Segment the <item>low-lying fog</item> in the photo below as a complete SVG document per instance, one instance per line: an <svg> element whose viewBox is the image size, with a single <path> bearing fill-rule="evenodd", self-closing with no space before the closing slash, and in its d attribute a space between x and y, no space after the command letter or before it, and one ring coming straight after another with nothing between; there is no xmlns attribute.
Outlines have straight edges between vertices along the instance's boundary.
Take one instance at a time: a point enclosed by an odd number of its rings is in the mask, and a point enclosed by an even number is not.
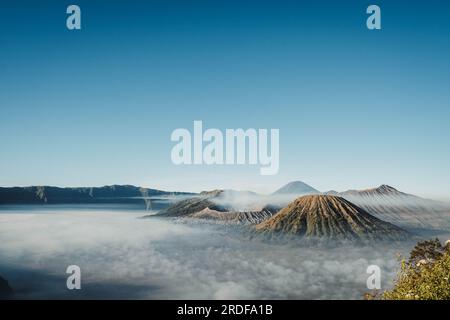
<svg viewBox="0 0 450 320"><path fill-rule="evenodd" d="M354 247L347 246L333 249L315 248L301 248L297 246L267 244L246 238L243 234L226 227L203 224L188 224L160 218L139 219L145 212L128 210L70 209L50 210L43 207L37 210L6 209L0 210L0 275L8 280L17 298L78 298L210 299L361 299L366 291L366 268L373 263L382 269L382 288L389 287L398 269L397 253L407 254L413 246L412 242L392 246ZM66 287L66 269L68 265L79 265L82 275L82 289L69 291Z"/></svg>

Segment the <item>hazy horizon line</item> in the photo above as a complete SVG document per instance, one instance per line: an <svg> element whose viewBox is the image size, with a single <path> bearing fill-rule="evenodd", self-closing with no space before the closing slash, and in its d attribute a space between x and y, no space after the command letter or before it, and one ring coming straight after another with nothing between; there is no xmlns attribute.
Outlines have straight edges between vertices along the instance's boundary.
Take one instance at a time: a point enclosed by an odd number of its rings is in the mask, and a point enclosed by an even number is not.
<svg viewBox="0 0 450 320"><path fill-rule="evenodd" d="M315 189L320 193L324 193L332 191L340 193L348 191L360 191L376 189L384 185L389 186L400 192L423 198L432 200L450 202L450 196L437 196L423 195L420 193L412 193L401 190L391 184L385 184L374 185L367 187L353 188L349 188L342 190L336 190L332 188L322 191L307 183L301 180L292 180L272 189L274 190L270 192L265 192L255 191L251 188L238 188L221 187L196 189L201 191L187 190L154 186L150 186L126 183L120 184L120 183L96 185L92 185L88 186L84 185L78 186L44 184L22 185L0 185L0 188L20 188L43 187L52 187L64 189L89 188L98 188L116 186L131 186L133 187L151 189L166 192L170 192L189 193L198 194L205 191L220 190L230 190L242 192L253 192L260 195L269 195L290 183L297 182L303 183Z"/></svg>

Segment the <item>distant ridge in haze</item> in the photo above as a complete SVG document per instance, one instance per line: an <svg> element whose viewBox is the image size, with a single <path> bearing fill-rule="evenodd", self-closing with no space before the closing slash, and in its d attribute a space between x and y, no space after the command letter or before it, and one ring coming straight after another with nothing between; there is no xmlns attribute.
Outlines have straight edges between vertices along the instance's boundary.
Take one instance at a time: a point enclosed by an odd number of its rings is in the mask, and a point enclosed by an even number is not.
<svg viewBox="0 0 450 320"><path fill-rule="evenodd" d="M344 192L336 193L335 194L342 197L364 209L378 218L392 223L407 229L446 229L450 227L450 205L436 201L422 198L402 192L388 185L382 185L376 188L361 190L349 190Z"/></svg>
<svg viewBox="0 0 450 320"><path fill-rule="evenodd" d="M364 210L341 197L326 195L311 195L298 198L285 208L281 210L270 218L255 226L256 233L275 238L289 236L304 238L367 240L403 240L409 237L407 232L394 225L376 218Z"/></svg>
<svg viewBox="0 0 450 320"><path fill-rule="evenodd" d="M113 186L95 187L63 188L48 186L17 187L5 188L0 188L0 204L80 204L103 203L138 203L151 196L177 195L188 194L181 192L169 192L155 189L143 188L130 185L111 185Z"/></svg>
<svg viewBox="0 0 450 320"><path fill-rule="evenodd" d="M294 181L285 185L274 192L273 195L294 194L298 195L313 194L319 194L320 192L316 189L309 185L301 181Z"/></svg>
<svg viewBox="0 0 450 320"><path fill-rule="evenodd" d="M359 190L350 190L339 193L342 195L353 195L366 196L383 195L404 196L408 196L408 194L399 191L393 187L392 187L388 185L384 184L380 186L375 188L374 188Z"/></svg>

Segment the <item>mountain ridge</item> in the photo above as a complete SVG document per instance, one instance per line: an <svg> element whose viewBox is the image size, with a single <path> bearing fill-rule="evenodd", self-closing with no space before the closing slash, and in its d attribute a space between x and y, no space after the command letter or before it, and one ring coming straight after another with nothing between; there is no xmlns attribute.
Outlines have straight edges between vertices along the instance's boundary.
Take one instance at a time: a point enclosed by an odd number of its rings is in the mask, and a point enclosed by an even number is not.
<svg viewBox="0 0 450 320"><path fill-rule="evenodd" d="M349 190L342 192L332 193L335 195L340 196L357 205L376 217L380 219L394 224L406 229L426 229L435 230L450 227L450 205L437 201L423 198L410 194L402 192L388 185L382 185L375 188L359 190ZM332 194L330 191L324 194Z"/></svg>
<svg viewBox="0 0 450 320"><path fill-rule="evenodd" d="M111 185L100 187L65 187L65 188L50 186L11 187L0 187L0 204L62 204L91 203L130 203L141 202L148 197L153 196L188 195L193 193L179 192L172 192L155 189L139 187L131 185Z"/></svg>

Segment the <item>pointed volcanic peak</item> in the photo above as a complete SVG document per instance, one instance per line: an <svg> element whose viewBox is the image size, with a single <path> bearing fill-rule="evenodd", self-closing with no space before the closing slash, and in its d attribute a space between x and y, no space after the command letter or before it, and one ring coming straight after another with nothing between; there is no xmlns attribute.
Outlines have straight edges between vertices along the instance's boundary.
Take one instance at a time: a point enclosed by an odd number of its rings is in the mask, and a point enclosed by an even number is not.
<svg viewBox="0 0 450 320"><path fill-rule="evenodd" d="M271 238L288 237L312 239L371 240L406 240L410 234L396 226L378 219L362 209L341 197L329 195L311 195L298 198L286 207L272 217L261 223L255 226L256 233Z"/></svg>
<svg viewBox="0 0 450 320"><path fill-rule="evenodd" d="M319 194L320 192L316 189L309 185L301 181L294 181L285 185L279 189L274 192L273 195L293 195L291 194L298 195L315 194Z"/></svg>

